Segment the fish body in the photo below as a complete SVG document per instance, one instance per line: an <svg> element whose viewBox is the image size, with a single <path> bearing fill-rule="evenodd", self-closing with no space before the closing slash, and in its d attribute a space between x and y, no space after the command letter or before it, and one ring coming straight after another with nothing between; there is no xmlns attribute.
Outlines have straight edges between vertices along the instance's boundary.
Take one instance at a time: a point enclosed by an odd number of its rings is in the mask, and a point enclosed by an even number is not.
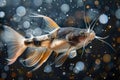
<svg viewBox="0 0 120 80"><path fill-rule="evenodd" d="M0 35L2 40L7 43L8 51L8 56L7 61L8 59L8 65L10 65L14 63L17 59L17 58L21 56L24 51L28 48L28 54L26 58L27 59L20 60L20 61L24 66L29 67L33 67L35 68L31 70L33 71L37 69L45 62L46 62L49 57L53 51L57 54L56 55L55 62L54 62L56 67L58 67L62 65L64 63L68 56L71 51L74 52L76 52L76 50L83 47L87 45L93 40L94 40L95 36L95 32L93 30L83 29L71 27L60 28L52 19L46 16L41 15L37 15L33 17L42 17L44 19L46 26L45 30L49 30L47 31L50 33L39 36L33 36L30 38L26 38L11 28L7 26L3 25L2 28L3 30ZM59 53L63 53L62 54L58 56ZM9 37L8 35L9 33Z"/></svg>

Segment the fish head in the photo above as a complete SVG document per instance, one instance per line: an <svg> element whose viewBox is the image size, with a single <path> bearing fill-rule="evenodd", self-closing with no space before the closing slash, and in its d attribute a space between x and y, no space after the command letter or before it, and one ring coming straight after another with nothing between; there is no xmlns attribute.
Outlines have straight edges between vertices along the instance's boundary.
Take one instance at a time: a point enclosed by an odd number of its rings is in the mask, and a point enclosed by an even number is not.
<svg viewBox="0 0 120 80"><path fill-rule="evenodd" d="M88 43L95 39L95 35L96 36L94 31L93 30L83 29L79 32L79 41L82 42L86 41L86 43Z"/></svg>

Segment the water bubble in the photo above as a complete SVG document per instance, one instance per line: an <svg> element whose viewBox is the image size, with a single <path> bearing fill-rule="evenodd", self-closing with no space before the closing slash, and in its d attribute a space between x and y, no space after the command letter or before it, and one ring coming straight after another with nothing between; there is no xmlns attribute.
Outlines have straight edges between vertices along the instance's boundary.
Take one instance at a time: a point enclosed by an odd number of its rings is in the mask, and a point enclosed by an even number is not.
<svg viewBox="0 0 120 80"><path fill-rule="evenodd" d="M80 61L76 63L75 67L78 71L82 71L83 70L85 66L83 62L81 61Z"/></svg>
<svg viewBox="0 0 120 80"><path fill-rule="evenodd" d="M77 56L77 54L76 50L74 50L70 52L69 57L69 58L73 58Z"/></svg>
<svg viewBox="0 0 120 80"><path fill-rule="evenodd" d="M38 6L42 5L42 0L33 0L33 3L36 5L34 6Z"/></svg>
<svg viewBox="0 0 120 80"><path fill-rule="evenodd" d="M47 64L44 68L44 72L49 73L52 71L52 67L51 66Z"/></svg>
<svg viewBox="0 0 120 80"><path fill-rule="evenodd" d="M27 29L26 31L26 35L31 34L33 34L33 30L31 29Z"/></svg>
<svg viewBox="0 0 120 80"><path fill-rule="evenodd" d="M61 9L62 12L66 14L70 9L69 5L67 4L62 4Z"/></svg>
<svg viewBox="0 0 120 80"><path fill-rule="evenodd" d="M29 21L25 21L24 23L23 21L23 27L27 29L28 28L30 27L30 22Z"/></svg>
<svg viewBox="0 0 120 80"><path fill-rule="evenodd" d="M4 80L7 76L7 74L3 72L2 74L1 72L1 78L4 78Z"/></svg>
<svg viewBox="0 0 120 80"><path fill-rule="evenodd" d="M108 16L106 14L102 14L101 16L100 14L99 21L101 24L106 24L108 21Z"/></svg>
<svg viewBox="0 0 120 80"><path fill-rule="evenodd" d="M74 73L78 74L79 73L79 69L78 71L75 67L73 70Z"/></svg>
<svg viewBox="0 0 120 80"><path fill-rule="evenodd" d="M66 75L66 72L63 72L63 75Z"/></svg>
<svg viewBox="0 0 120 80"><path fill-rule="evenodd" d="M9 70L9 66L7 64L4 68L5 71L8 71Z"/></svg>
<svg viewBox="0 0 120 80"><path fill-rule="evenodd" d="M20 22L21 21L21 17L15 14L14 16L13 14L13 20L16 22Z"/></svg>
<svg viewBox="0 0 120 80"><path fill-rule="evenodd" d="M26 10L24 6L19 6L16 10L17 15L21 17L25 15L26 14Z"/></svg>
<svg viewBox="0 0 120 80"><path fill-rule="evenodd" d="M0 7L4 7L6 4L7 3L6 0L0 0Z"/></svg>
<svg viewBox="0 0 120 80"><path fill-rule="evenodd" d="M45 0L46 3L51 4L52 2L52 0Z"/></svg>
<svg viewBox="0 0 120 80"><path fill-rule="evenodd" d="M38 36L39 36L43 33L42 32L41 28L37 27L39 28L35 28L33 31L33 35Z"/></svg>
<svg viewBox="0 0 120 80"><path fill-rule="evenodd" d="M116 18L119 19L120 19L120 9L117 9L115 13Z"/></svg>
<svg viewBox="0 0 120 80"><path fill-rule="evenodd" d="M83 0L78 0L77 3L77 7L79 7L83 6L84 2L83 4Z"/></svg>
<svg viewBox="0 0 120 80"><path fill-rule="evenodd" d="M5 16L5 12L1 11L0 12L0 18L3 18Z"/></svg>

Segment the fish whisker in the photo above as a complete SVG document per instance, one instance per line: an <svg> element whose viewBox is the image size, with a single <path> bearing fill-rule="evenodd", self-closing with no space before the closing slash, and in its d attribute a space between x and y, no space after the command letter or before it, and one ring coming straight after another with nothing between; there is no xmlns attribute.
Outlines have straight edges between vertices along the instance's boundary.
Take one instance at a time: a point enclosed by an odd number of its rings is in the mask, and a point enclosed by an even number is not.
<svg viewBox="0 0 120 80"><path fill-rule="evenodd" d="M102 37L96 36L94 37L101 40L106 39L110 36L108 36Z"/></svg>
<svg viewBox="0 0 120 80"><path fill-rule="evenodd" d="M97 38L96 39L104 43L110 47L115 53L117 51L107 42L101 39Z"/></svg>

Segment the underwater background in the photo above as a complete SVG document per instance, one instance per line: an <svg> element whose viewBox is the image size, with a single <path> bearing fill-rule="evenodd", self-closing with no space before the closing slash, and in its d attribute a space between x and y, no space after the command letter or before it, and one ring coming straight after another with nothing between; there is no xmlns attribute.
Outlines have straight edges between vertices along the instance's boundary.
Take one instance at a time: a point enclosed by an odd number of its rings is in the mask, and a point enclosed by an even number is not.
<svg viewBox="0 0 120 80"><path fill-rule="evenodd" d="M43 15L48 16L54 20L60 27L69 27L86 28L85 25L84 16L86 19L86 23L89 24L96 18L99 16L99 17L96 24L95 25L94 30L96 34L97 35L102 37L109 36L105 41L109 43L115 50L115 51L110 47L104 43L101 42L97 40L92 41L87 47L86 45L85 51L82 57L81 58L82 49L77 50L77 54L76 55L70 54L69 57L62 66L57 68L53 65L49 65L51 61L54 61L51 54L51 56L40 68L33 72L29 73L27 72L31 70L31 68L27 68L22 65L19 61L22 57L23 56L25 56L25 52L14 64L8 66L6 61L7 55L7 44L6 44L0 40L0 80L48 80L46 79L53 80L120 80L120 0L0 0L0 24L9 26L16 30L18 32L27 37L29 33L34 35L35 36L39 36L43 34L42 31L44 27L43 21L39 18L33 18L29 16L33 14L33 13L37 13Z"/></svg>

